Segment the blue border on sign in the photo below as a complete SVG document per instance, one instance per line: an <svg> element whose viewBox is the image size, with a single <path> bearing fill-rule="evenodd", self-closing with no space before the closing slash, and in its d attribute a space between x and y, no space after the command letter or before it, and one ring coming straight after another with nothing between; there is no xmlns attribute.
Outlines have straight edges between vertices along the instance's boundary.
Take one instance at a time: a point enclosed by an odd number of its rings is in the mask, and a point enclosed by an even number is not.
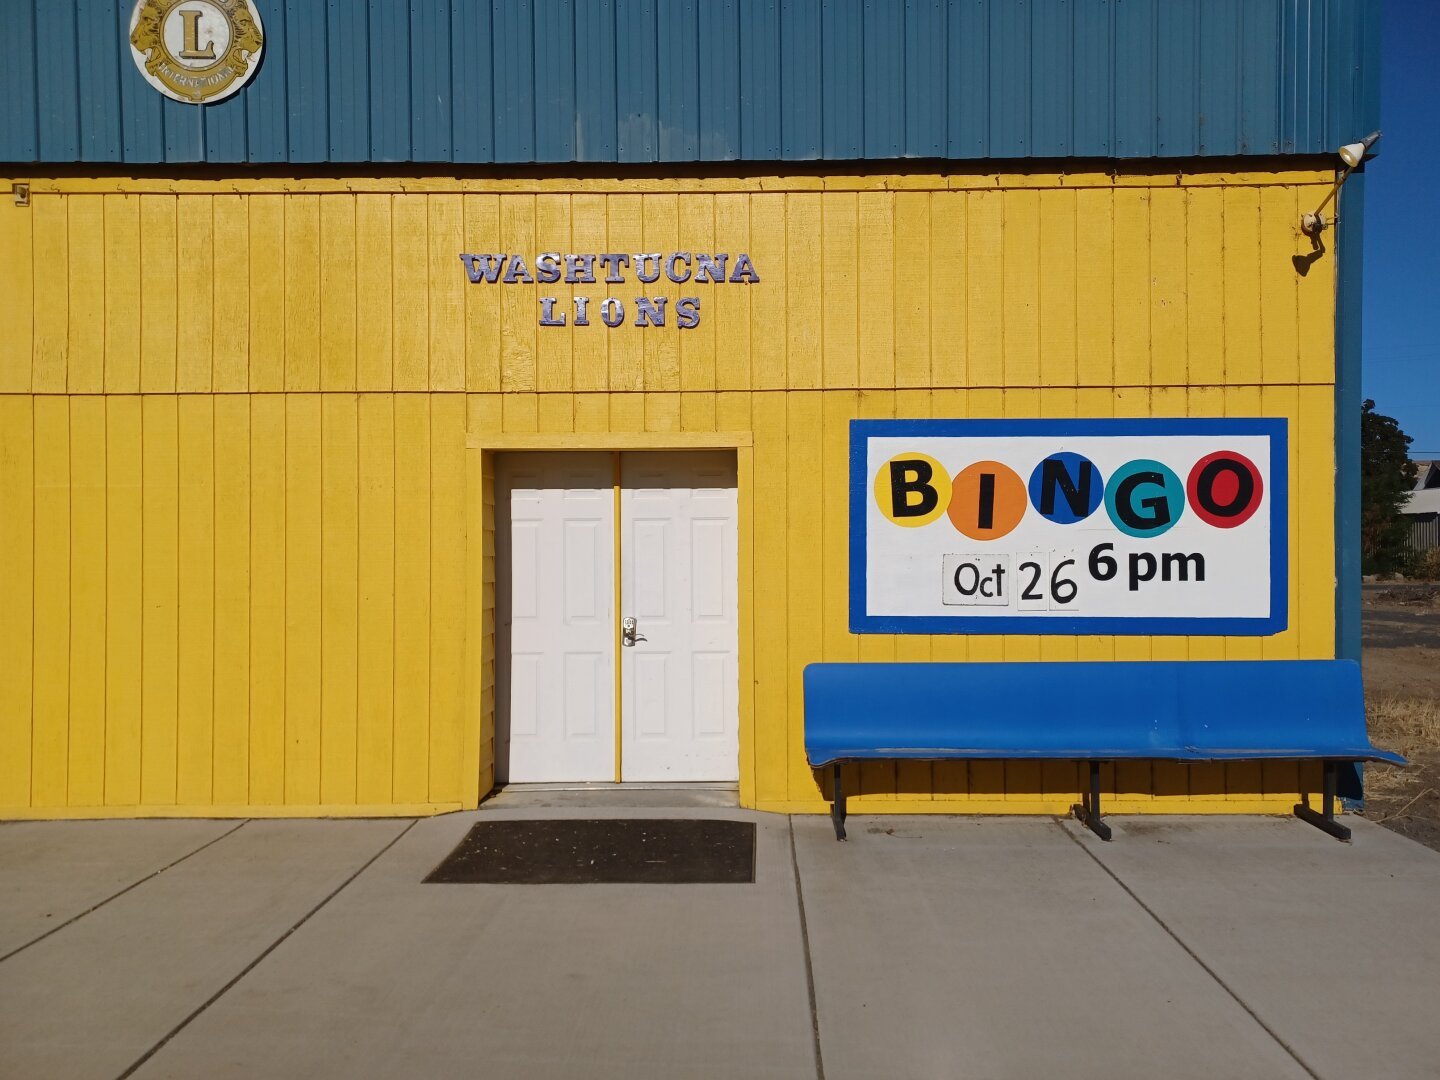
<svg viewBox="0 0 1440 1080"><path fill-rule="evenodd" d="M1112 634L1158 636L1270 636L1288 628L1289 534L1288 509L1289 481L1288 420L1281 418L1125 418L1076 420L868 420L850 420L850 501L849 630L858 634ZM866 614L866 525L868 509L868 442L872 437L1131 436L1138 435L1260 435L1270 438L1270 616L1263 618L1038 617L1021 615L993 616L870 616Z"/></svg>

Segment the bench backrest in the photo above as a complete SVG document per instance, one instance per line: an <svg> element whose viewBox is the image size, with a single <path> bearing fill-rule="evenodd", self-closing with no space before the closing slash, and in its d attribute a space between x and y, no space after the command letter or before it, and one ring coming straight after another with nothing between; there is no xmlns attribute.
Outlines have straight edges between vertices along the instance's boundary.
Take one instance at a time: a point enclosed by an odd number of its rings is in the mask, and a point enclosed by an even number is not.
<svg viewBox="0 0 1440 1080"><path fill-rule="evenodd" d="M1366 736L1360 668L1354 661L1156 661L1146 662L888 663L825 663L808 665L804 674L806 750L812 766L863 758L1165 758L1194 761L1269 758L1328 758L1350 760L1404 760L1374 749Z"/></svg>

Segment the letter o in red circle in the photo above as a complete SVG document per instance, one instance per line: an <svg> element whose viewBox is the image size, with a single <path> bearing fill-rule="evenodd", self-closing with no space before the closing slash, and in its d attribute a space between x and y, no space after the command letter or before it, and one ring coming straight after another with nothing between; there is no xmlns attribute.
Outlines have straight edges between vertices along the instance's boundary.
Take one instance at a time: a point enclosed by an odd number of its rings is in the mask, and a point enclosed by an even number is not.
<svg viewBox="0 0 1440 1080"><path fill-rule="evenodd" d="M1264 487L1259 471L1252 461L1238 452L1226 450L1213 453L1201 458L1190 471L1186 486L1188 500L1196 515L1211 526L1228 529L1241 525L1253 516L1263 499Z"/></svg>

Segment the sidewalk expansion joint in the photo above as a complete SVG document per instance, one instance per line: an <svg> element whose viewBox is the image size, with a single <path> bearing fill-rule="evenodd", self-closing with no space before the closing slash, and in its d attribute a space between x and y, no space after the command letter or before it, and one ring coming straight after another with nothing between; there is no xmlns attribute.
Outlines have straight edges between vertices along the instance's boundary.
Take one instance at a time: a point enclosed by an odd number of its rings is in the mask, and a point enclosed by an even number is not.
<svg viewBox="0 0 1440 1080"><path fill-rule="evenodd" d="M809 1006L811 1019L814 1056L817 1080L825 1080L819 1025L817 1000L806 913L794 831L794 815L787 817L790 836L790 847L802 941Z"/></svg>
<svg viewBox="0 0 1440 1080"><path fill-rule="evenodd" d="M1323 1080L1291 1045L1287 1042L1208 964L1125 882L1079 837L1066 828L1061 818L1053 817L1056 827L1090 857L1103 872L1108 876L1264 1031L1281 1047L1312 1080Z"/></svg>
<svg viewBox="0 0 1440 1080"><path fill-rule="evenodd" d="M387 852L417 824L417 819L410 823L314 906L210 997L188 1015L117 1077L117 1080L127 1080L166 1045L236 985L308 921Z"/></svg>
<svg viewBox="0 0 1440 1080"><path fill-rule="evenodd" d="M0 957L0 964L57 933L86 916L162 874L224 839L232 835L247 823L247 819L164 866L151 872L34 938L18 946Z"/></svg>

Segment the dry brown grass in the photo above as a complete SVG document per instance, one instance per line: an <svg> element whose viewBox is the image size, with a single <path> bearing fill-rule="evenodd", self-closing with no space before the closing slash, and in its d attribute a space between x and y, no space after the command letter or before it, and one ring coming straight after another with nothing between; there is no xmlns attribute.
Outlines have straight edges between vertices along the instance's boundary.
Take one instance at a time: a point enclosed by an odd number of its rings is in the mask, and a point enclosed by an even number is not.
<svg viewBox="0 0 1440 1080"><path fill-rule="evenodd" d="M1440 751L1440 704L1431 699L1384 697L1367 701L1367 719L1372 742L1379 746L1399 752L1412 760ZM1396 793L1410 785L1412 781L1407 769L1384 764L1376 764L1366 768L1366 792L1380 797Z"/></svg>

